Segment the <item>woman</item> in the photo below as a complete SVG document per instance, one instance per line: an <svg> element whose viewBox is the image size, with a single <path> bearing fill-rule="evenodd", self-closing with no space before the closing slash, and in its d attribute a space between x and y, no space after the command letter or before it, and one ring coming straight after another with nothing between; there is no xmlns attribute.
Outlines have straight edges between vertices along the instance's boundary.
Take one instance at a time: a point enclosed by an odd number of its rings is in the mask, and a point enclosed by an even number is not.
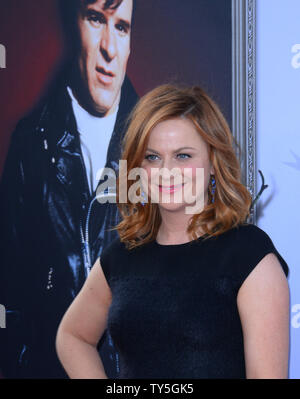
<svg viewBox="0 0 300 399"><path fill-rule="evenodd" d="M120 378L287 378L289 341L289 292L287 280L288 266L277 251L268 235L256 226L245 223L251 203L250 194L240 182L240 169L233 147L233 139L228 126L216 104L199 87L187 88L165 85L153 90L141 99L131 115L131 121L124 139L122 159L127 161L127 174L137 168L144 171L140 180L142 191L136 190L138 201L132 201L135 182L127 178L129 200L122 202L120 188L117 192L117 203L123 218L117 227L120 239L114 241L105 249L93 268L84 286L66 313L59 327L56 344L59 357L70 378L107 378L96 346L107 326L120 356ZM120 187L124 191L124 171L120 171L118 182L123 182ZM175 175L167 174L173 170Z"/></svg>

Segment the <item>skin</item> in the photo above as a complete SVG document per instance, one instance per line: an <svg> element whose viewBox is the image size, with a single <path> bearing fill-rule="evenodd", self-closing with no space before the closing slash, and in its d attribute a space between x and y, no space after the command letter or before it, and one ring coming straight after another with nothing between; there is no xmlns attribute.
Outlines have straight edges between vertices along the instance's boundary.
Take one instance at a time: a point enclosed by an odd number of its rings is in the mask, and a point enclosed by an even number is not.
<svg viewBox="0 0 300 399"><path fill-rule="evenodd" d="M107 322L107 315L112 296L101 267L99 259L98 259L92 269L81 290L68 309L63 318L58 329L56 340L56 348L58 356L69 377L75 379L107 379L102 361L97 350L97 345L106 328Z"/></svg>
<svg viewBox="0 0 300 399"><path fill-rule="evenodd" d="M131 23L133 0L123 0L121 4L115 9L111 8L104 10L105 0L97 0L95 3L82 6L78 16L78 24L81 43L81 51L79 59L79 68L81 79L82 87L73 87L75 95L80 103L86 108L89 108L90 113L103 116L115 112L120 100L121 87L125 77L130 48Z"/></svg>
<svg viewBox="0 0 300 399"><path fill-rule="evenodd" d="M148 193L151 195L157 185L151 178L151 171L155 168L166 168L170 171L174 168L180 169L181 182L185 182L190 193L196 195L196 168L204 168L204 180L199 182L202 193L204 190L204 202L206 203L208 199L207 193L210 176L214 171L209 158L209 147L199 134L190 120L181 118L177 118L162 122L156 125L150 134L145 157L145 158L140 166L146 170L148 178ZM166 188L166 191L159 192L159 208L162 219L162 222L157 237L157 241L163 244L173 244L182 243L184 236L184 242L191 241L186 232L186 225L192 215L185 213L186 205L192 205L184 201L180 203L175 202L175 195L180 195L183 189L181 186L176 192L170 193L167 187L177 183L172 177L169 182L167 175L160 178L160 184ZM190 168L191 172L191 179L187 179L184 175L184 168Z"/></svg>
<svg viewBox="0 0 300 399"><path fill-rule="evenodd" d="M276 256L270 252L256 266L245 280L239 290L237 297L237 304L243 330L246 373L247 379L276 379L287 378L288 370L289 335L289 290L287 280ZM69 308L63 318L59 327L56 339L56 346L58 355L66 371L71 378L107 378L101 360L97 351L97 345L107 326L107 314L113 297L102 270L100 260L98 258L82 289ZM189 120L175 119L161 123L151 132L147 150L143 164L148 174L152 167L166 167L170 169L174 167L203 167L205 171L204 184L207 198L207 189L210 173L214 172L209 160L208 148ZM162 222L157 239L160 244L178 244L190 241L185 232L190 215L185 214L185 204L172 203L160 203L159 207L162 217ZM176 151L183 146L193 147L193 149Z"/></svg>
<svg viewBox="0 0 300 399"><path fill-rule="evenodd" d="M244 348L247 379L283 379L288 378L289 344L289 291L288 282L276 255L270 253L264 257L252 271L242 285L238 293L237 300L238 308L242 326L244 339Z"/></svg>

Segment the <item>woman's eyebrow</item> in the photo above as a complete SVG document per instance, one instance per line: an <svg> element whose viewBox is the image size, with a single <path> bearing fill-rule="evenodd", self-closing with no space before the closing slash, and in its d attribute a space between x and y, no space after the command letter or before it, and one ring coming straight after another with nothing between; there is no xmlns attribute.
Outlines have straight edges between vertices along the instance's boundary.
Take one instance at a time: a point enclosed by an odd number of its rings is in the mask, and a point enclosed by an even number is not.
<svg viewBox="0 0 300 399"><path fill-rule="evenodd" d="M185 146L187 147L181 147L173 151L175 153L180 151L186 149L196 150L197 149L193 147L189 147ZM146 151L150 151L155 153L158 154L159 154L159 152L153 149L149 148L147 148Z"/></svg>

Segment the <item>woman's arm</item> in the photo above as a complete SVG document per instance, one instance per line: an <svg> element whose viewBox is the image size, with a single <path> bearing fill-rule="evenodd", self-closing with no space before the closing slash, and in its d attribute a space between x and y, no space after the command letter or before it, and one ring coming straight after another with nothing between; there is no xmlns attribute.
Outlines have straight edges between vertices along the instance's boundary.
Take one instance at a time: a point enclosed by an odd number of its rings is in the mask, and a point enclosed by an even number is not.
<svg viewBox="0 0 300 399"><path fill-rule="evenodd" d="M289 343L289 289L287 279L275 254L271 253L264 257L252 271L243 283L238 293L237 302L243 331L244 343L246 374L248 379L282 379L288 377Z"/></svg>
<svg viewBox="0 0 300 399"><path fill-rule="evenodd" d="M72 303L65 314L59 326L56 338L56 348L58 356L63 366L70 378L75 378L79 379L84 378L103 379L107 378L101 359L97 350L97 345L106 328L108 311L111 301L111 292L106 280L100 264L100 260L98 259L92 269L86 281L81 290Z"/></svg>

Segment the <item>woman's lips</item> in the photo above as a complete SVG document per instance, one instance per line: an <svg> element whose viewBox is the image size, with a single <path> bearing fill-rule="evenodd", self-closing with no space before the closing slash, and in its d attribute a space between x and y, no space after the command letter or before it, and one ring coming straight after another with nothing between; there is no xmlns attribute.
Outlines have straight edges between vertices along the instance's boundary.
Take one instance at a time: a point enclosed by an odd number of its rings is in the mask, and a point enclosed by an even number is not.
<svg viewBox="0 0 300 399"><path fill-rule="evenodd" d="M182 184L167 186L165 186L159 185L159 191L162 192L172 193L176 191L177 191L183 187L184 183Z"/></svg>
<svg viewBox="0 0 300 399"><path fill-rule="evenodd" d="M97 67L96 70L98 80L104 85L108 86L111 85L115 76L111 71L107 71L103 68L101 67Z"/></svg>

